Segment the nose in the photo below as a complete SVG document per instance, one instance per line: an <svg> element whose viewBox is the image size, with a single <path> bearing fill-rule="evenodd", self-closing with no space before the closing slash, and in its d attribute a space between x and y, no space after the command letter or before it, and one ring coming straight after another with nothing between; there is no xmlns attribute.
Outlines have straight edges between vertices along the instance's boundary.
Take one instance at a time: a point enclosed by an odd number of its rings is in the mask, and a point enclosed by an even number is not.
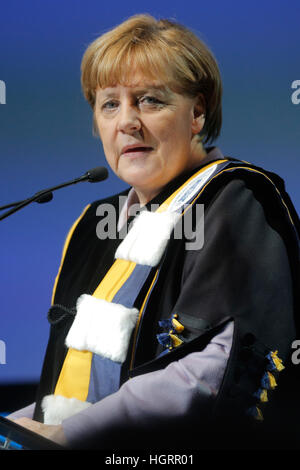
<svg viewBox="0 0 300 470"><path fill-rule="evenodd" d="M137 109L132 105L129 103L123 103L122 105L119 113L118 130L124 133L134 133L140 130L141 128L141 122L138 113Z"/></svg>

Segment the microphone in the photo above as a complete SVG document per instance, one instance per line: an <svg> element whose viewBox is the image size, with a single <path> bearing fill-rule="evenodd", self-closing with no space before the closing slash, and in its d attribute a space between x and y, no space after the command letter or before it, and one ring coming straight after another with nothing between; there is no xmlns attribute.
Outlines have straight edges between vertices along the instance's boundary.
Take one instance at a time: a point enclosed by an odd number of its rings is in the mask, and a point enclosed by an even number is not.
<svg viewBox="0 0 300 470"><path fill-rule="evenodd" d="M108 175L108 170L104 167L96 167L96 168L89 170L82 176L87 177L87 180L92 183L101 181L107 179Z"/></svg>
<svg viewBox="0 0 300 470"><path fill-rule="evenodd" d="M89 170L83 175L75 179L50 188L39 191L31 197L24 200L13 203L0 207L0 211L1 210L11 207L13 208L4 213L0 218L0 221L4 219L10 215L14 213L33 202L43 203L51 201L53 197L52 191L81 182L87 181L93 183L102 181L108 178L108 170L104 167L96 167L96 168Z"/></svg>

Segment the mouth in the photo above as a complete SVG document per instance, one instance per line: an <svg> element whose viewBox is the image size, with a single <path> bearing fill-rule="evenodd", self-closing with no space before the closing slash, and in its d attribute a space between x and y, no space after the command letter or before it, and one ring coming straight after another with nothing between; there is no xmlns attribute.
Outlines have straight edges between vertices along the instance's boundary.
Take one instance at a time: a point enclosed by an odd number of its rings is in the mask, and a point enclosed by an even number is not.
<svg viewBox="0 0 300 470"><path fill-rule="evenodd" d="M134 145L136 146L128 146L123 148L121 152L121 155L124 155L128 157L131 156L135 157L144 155L148 153L153 150L153 148L148 146L140 146Z"/></svg>

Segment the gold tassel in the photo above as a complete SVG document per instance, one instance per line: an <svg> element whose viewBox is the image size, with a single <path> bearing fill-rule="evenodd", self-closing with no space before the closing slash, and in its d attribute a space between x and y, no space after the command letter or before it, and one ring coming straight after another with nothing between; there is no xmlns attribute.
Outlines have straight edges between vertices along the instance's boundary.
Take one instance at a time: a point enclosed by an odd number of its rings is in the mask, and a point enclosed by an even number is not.
<svg viewBox="0 0 300 470"><path fill-rule="evenodd" d="M257 413L256 417L254 418L259 421L263 421L264 420L263 415L260 409L261 408L256 407Z"/></svg>
<svg viewBox="0 0 300 470"><path fill-rule="evenodd" d="M267 391L266 389L263 389L260 395L260 401L263 402L268 402L268 398Z"/></svg>
<svg viewBox="0 0 300 470"><path fill-rule="evenodd" d="M277 384L274 376L269 372L267 372L269 379L270 388L273 389L277 386Z"/></svg>
<svg viewBox="0 0 300 470"><path fill-rule="evenodd" d="M174 318L172 320L172 324L177 333L181 333L184 329L184 327L179 321Z"/></svg>
<svg viewBox="0 0 300 470"><path fill-rule="evenodd" d="M176 347L180 346L183 342L183 341L179 339L176 335L170 334L170 336L172 340L173 346Z"/></svg>
<svg viewBox="0 0 300 470"><path fill-rule="evenodd" d="M285 368L282 363L282 360L277 356L278 352L277 350L273 352L271 350L271 356L276 368L278 371L282 371Z"/></svg>

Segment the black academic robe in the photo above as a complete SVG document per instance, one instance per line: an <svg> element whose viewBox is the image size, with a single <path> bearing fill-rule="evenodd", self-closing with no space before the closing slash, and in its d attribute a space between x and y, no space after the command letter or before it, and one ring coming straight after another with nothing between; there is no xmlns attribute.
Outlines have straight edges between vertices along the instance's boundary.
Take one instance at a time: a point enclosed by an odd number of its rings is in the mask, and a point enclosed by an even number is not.
<svg viewBox="0 0 300 470"><path fill-rule="evenodd" d="M289 428L290 435L286 442L287 447L294 435L293 413L299 388L298 370L291 360L293 342L299 335L299 220L285 190L283 181L276 175L246 163L230 159L230 165L208 183L197 199L197 203L204 204L204 246L198 250L187 251L185 241L171 237L160 265L160 273L140 324L136 343L131 341L127 359L123 365L121 383L134 376L160 369L194 351L201 351L215 334L230 321L234 322L233 344L222 384L213 406L206 416L196 416L197 405L188 421L160 424L158 429L145 430L148 441L155 446L164 442L167 446L179 439L183 446L197 447L201 439L202 447L213 448L217 445L226 447L234 442L236 446L270 446L283 438L279 431ZM48 316L51 326L50 335L39 388L34 418L42 421L41 401L44 396L53 393L67 351L64 340L73 322L77 298L83 293L92 294L113 262L116 249L122 240L118 238L99 240L96 235L96 226L99 220L95 210L100 204L109 203L118 208L118 195L92 203L76 228L70 241L59 276L53 304ZM164 347L156 340L160 332L159 321L170 317L176 312L185 326L182 345L161 356ZM286 369L272 372L279 386L269 392L269 403L261 403L257 394L269 365L267 355L276 350ZM174 179L147 207L163 201L192 174L188 173ZM259 423L248 411L258 406L265 418L265 424ZM146 282L136 301L136 308L140 308L149 286ZM117 435L108 432L107 440L118 445ZM194 204L193 222L195 230L198 222ZM128 443L135 430L127 429ZM128 445L123 433L120 446ZM146 444L144 435L140 445Z"/></svg>

